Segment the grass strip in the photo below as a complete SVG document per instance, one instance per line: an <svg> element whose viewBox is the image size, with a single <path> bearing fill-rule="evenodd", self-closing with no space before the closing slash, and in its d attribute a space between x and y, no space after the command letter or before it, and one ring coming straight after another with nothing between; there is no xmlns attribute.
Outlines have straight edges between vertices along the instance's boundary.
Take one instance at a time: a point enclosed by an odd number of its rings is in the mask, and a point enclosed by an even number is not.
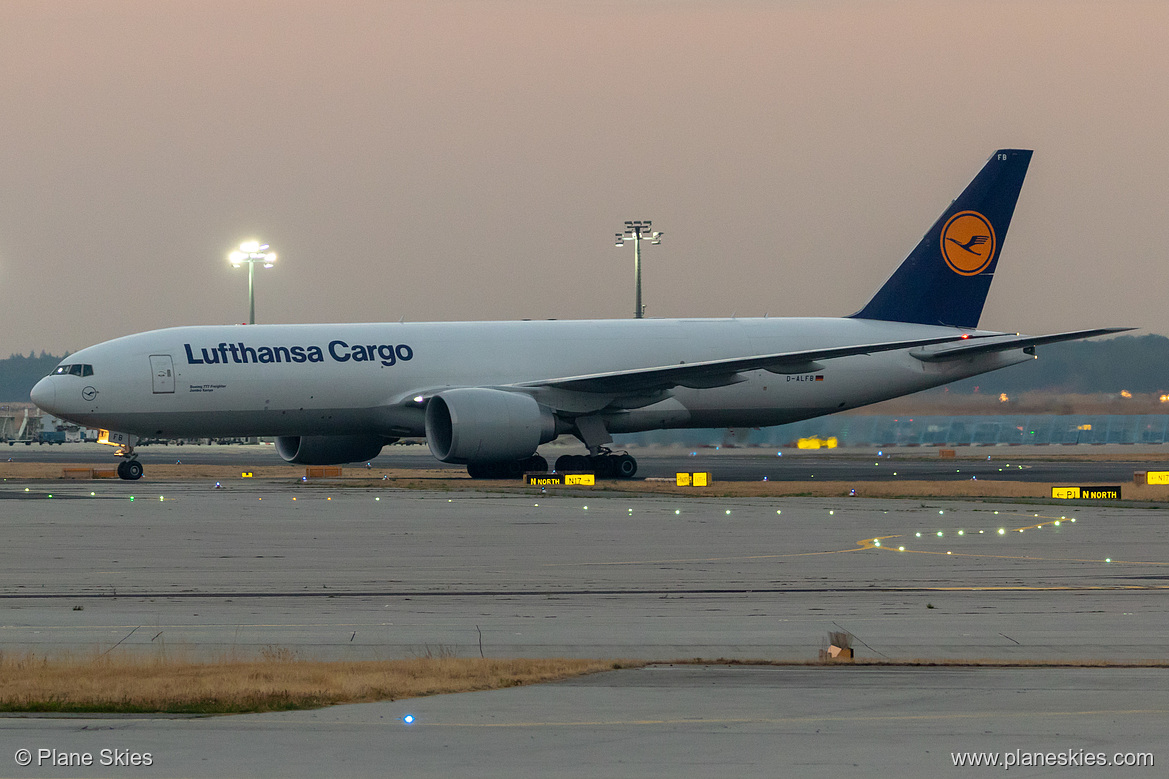
<svg viewBox="0 0 1169 779"><path fill-rule="evenodd" d="M564 495L607 494L632 495L643 494L706 498L772 498L813 497L1003 499L1051 500L1051 487L1063 484L1096 483L1100 480L1073 480L1062 482L1034 482L987 479L972 480L913 480L888 475L880 481L821 480L791 481L718 481L705 488L679 487L671 481L603 480L594 487L555 487L549 494ZM461 472L450 469L383 469L345 468L343 477L300 482L305 468L294 466L254 466L251 478L241 478L239 467L207 465L150 464L148 477L134 488L143 496L157 495L170 482L206 482L208 487L218 480L228 487L298 487L526 494L539 494L539 488L529 487L516 480L473 480ZM104 482L62 480L62 471L71 464L0 463L0 486L5 482L44 482L82 486L82 496ZM1123 500L1114 503L1169 503L1169 485L1137 485L1123 481ZM37 489L47 493L60 488L46 484ZM1061 454L1058 460L1085 460ZM1026 462L1029 457L1012 457L1011 462ZM1076 501L1059 501L1057 505L1079 505ZM963 459L948 461L962 467ZM1143 460L1151 456L1132 456L1133 460ZM895 461L889 461L890 470L896 470ZM869 459L849 458L862 463Z"/></svg>
<svg viewBox="0 0 1169 779"><path fill-rule="evenodd" d="M570 659L498 659L430 657L380 661L319 661L298 659L293 652L275 652L257 660L228 659L216 663L129 654L86 657L0 653L0 712L53 713L187 714L212 715L308 709L340 704L385 701L449 693L490 690L558 680L633 665L610 661Z"/></svg>

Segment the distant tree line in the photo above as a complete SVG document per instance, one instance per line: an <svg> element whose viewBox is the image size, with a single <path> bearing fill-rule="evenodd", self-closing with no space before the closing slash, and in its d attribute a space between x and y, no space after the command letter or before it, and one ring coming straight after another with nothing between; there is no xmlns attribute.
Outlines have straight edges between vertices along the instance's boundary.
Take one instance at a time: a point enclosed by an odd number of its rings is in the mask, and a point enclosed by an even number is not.
<svg viewBox="0 0 1169 779"><path fill-rule="evenodd" d="M1012 395L1032 391L1079 394L1116 393L1125 390L1135 393L1169 393L1169 338L1160 335L1117 336L1111 339L1068 342L1037 347L1038 359L950 384L949 392L961 394L973 393L976 385L981 393Z"/></svg>
<svg viewBox="0 0 1169 779"><path fill-rule="evenodd" d="M1032 391L1082 394L1117 393L1124 389L1134 393L1169 393L1169 338L1159 335L1124 336L1103 340L1061 343L1037 348L1038 359L948 385L950 392L960 394L980 393L997 394L1001 393L1014 394ZM0 361L0 402L28 402L30 390L38 380L49 373L64 358L50 355L42 351L40 355L14 355ZM142 376L150 376L145 367Z"/></svg>
<svg viewBox="0 0 1169 779"><path fill-rule="evenodd" d="M64 357L50 355L43 351L38 356L31 352L27 356L15 355L0 361L0 402L29 402L30 391L39 379L49 374Z"/></svg>

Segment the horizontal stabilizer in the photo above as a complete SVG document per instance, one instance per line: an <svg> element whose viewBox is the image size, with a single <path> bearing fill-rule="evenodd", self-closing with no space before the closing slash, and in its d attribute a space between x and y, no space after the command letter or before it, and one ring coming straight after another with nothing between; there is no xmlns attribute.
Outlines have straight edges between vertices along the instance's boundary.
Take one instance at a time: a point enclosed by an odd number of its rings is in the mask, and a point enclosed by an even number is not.
<svg viewBox="0 0 1169 779"><path fill-rule="evenodd" d="M968 358L976 355L1018 349L1025 349L1047 344L1083 339L1129 331L1136 328L1100 328L1039 336L1014 335L981 338L976 341L964 341L954 344L947 344L935 347L927 347L913 350L909 353L917 359L927 362L934 362Z"/></svg>

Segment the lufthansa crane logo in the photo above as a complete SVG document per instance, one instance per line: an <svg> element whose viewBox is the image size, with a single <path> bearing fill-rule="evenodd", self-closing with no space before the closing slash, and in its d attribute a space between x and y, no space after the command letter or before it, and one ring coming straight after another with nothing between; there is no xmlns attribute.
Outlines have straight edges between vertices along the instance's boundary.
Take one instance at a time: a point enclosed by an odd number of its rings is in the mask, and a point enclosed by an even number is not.
<svg viewBox="0 0 1169 779"><path fill-rule="evenodd" d="M994 257L997 246L994 230L989 220L981 213L974 211L962 211L952 216L946 223L941 233L941 252L948 266L956 273L966 276L976 275L984 271L990 264Z"/></svg>

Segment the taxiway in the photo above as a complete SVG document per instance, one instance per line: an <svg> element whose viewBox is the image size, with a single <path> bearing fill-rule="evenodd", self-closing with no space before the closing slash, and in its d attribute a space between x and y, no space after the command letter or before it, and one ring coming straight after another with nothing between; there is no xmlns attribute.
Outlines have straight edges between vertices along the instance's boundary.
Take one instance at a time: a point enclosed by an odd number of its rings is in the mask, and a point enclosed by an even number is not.
<svg viewBox="0 0 1169 779"><path fill-rule="evenodd" d="M1 487L5 545L0 580L0 644L5 650L179 652L212 656L281 647L315 658L393 658L435 651L488 656L583 656L671 661L696 657L812 661L832 630L852 631L858 659L901 661L1098 662L1164 661L1165 598L1169 587L1169 532L1161 509L1030 505L956 500L726 499L589 493L434 492L240 480L214 490L212 483L7 482ZM1 718L7 775L45 775L10 762L17 748L99 749L111 746L154 753L151 776L288 775L706 776L716 771L738 775L936 775L952 766L950 751L1081 749L1162 752L1169 721L1163 668L717 667L666 664L537 687L301 712L198 720L155 718ZM76 776L125 773L82 768Z"/></svg>

